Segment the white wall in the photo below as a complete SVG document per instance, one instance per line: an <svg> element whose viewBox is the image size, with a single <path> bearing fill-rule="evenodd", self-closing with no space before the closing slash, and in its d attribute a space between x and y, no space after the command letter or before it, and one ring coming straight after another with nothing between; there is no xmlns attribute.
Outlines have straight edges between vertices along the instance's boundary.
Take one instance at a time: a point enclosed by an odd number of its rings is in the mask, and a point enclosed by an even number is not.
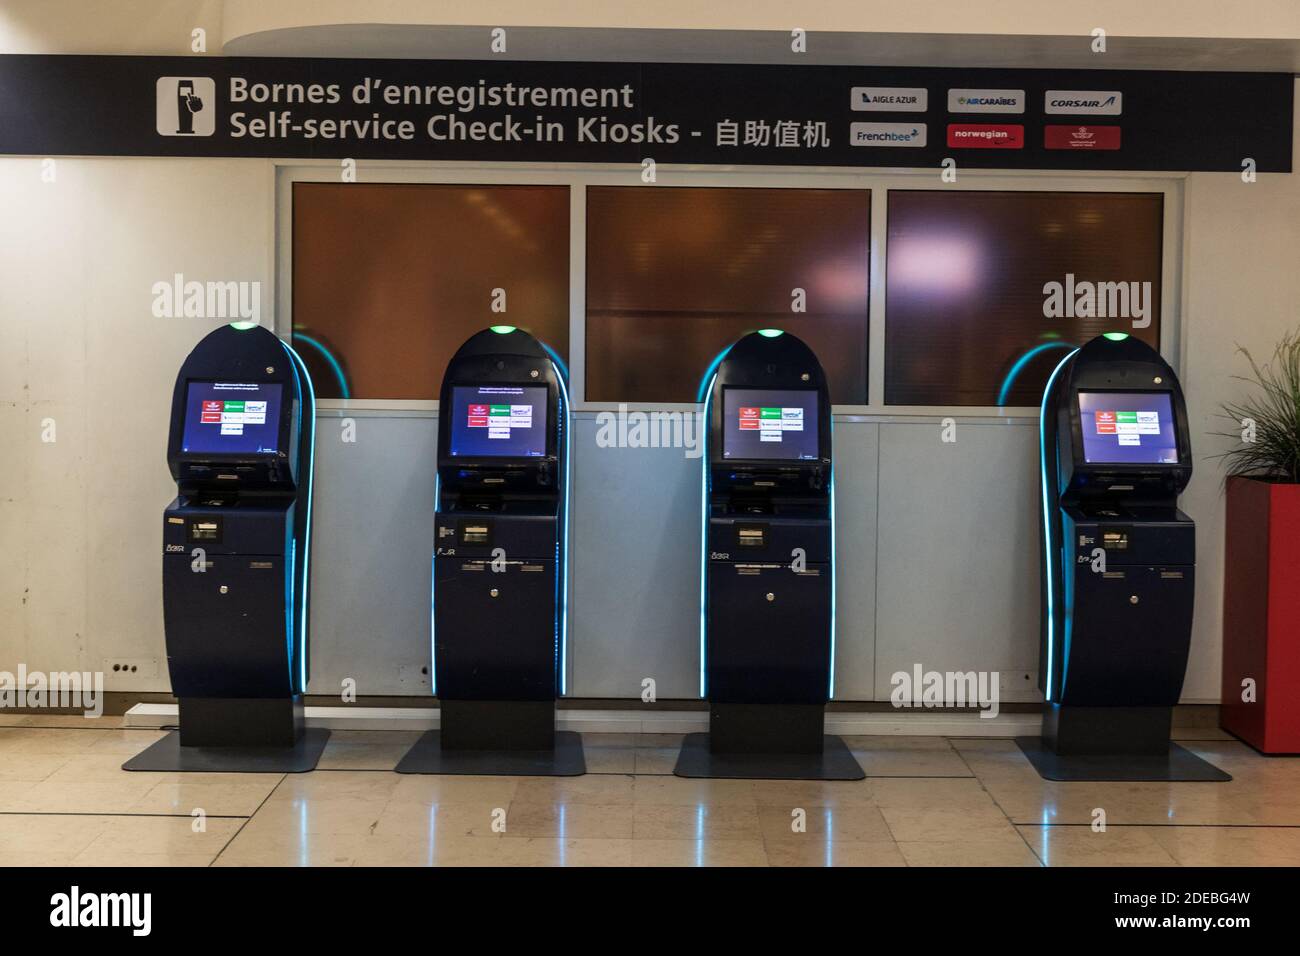
<svg viewBox="0 0 1300 956"><path fill-rule="evenodd" d="M101 669L106 658L162 658L160 559L161 508L175 492L165 461L171 383L186 353L215 322L153 317L151 285L178 272L196 280L210 277L269 282L273 208L271 172L263 160L57 159L55 183L43 183L38 159L2 158L0 167L0 383L0 651L0 669ZM166 689L165 662L157 679L109 680L108 689ZM53 423L55 441L45 442L47 418Z"/></svg>
<svg viewBox="0 0 1300 956"><path fill-rule="evenodd" d="M1196 173L1188 177L1185 196L1182 374L1196 458L1193 478L1182 500L1184 510L1197 521L1198 561L1194 639L1184 696L1218 700L1222 630L1224 523L1223 462L1211 459L1232 443L1208 433L1234 430L1229 422L1217 418L1221 402L1243 395L1244 386L1230 378L1249 372L1246 360L1235 352L1238 345L1248 348L1257 359L1267 358L1283 332L1300 327L1300 172L1263 177L1248 185L1235 174ZM1293 154L1300 163L1300 123L1297 119Z"/></svg>
<svg viewBox="0 0 1300 956"><path fill-rule="evenodd" d="M973 35L970 45L987 45L992 36L1088 36L1094 28L1104 28L1111 37L1225 38L1287 40L1300 39L1300 5L1293 0L1255 0L1243 5L1211 0L1095 0L1083 5L1074 0L994 0L984 3L955 0L903 3L892 0L806 0L795 9L787 0L729 0L705 4L692 0L659 0L653 3L593 3L588 0L484 0L472 4L443 0L120 0L5 0L0 6L0 53L190 53L190 31L199 26L207 31L209 53L220 53L223 44L267 31L341 24L401 24L690 30L788 31L796 27L810 31L953 35Z"/></svg>
<svg viewBox="0 0 1300 956"><path fill-rule="evenodd" d="M692 0L657 0L653 3L594 3L581 0L494 0L472 4L418 0L371 0L360 14L356 0L226 0L225 33L227 40L256 31L322 24L369 23L538 26L787 31L797 26L810 31L844 31L992 35L1087 35L1098 26L1115 36L1250 37L1300 37L1300 6L1292 0L1253 0L1248 4L1227 4L1214 0L1096 0L1083 4L1070 0L995 0L981 4L962 0L931 0L925 3L900 3L895 0L807 0L795 7L786 0L727 0L705 4Z"/></svg>
<svg viewBox="0 0 1300 956"><path fill-rule="evenodd" d="M89 0L4 0L0 5L0 53L121 54L191 55L191 32L197 28L204 29L208 39L207 53L220 53L222 44L222 22L225 0L114 0L108 3Z"/></svg>

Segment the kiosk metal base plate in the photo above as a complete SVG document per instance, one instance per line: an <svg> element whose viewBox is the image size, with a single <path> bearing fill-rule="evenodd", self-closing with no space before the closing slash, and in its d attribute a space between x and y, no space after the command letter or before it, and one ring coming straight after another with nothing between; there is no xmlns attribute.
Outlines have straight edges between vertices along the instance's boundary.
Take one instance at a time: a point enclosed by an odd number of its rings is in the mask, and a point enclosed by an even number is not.
<svg viewBox="0 0 1300 956"><path fill-rule="evenodd" d="M322 728L307 728L293 746L180 746L180 731L173 731L124 764L122 769L128 771L176 772L267 773L304 773L315 769L330 737L330 730Z"/></svg>
<svg viewBox="0 0 1300 956"><path fill-rule="evenodd" d="M825 735L822 753L794 753L714 752L710 750L710 734L702 732L689 734L685 737L674 772L676 776L690 778L814 780L863 780L866 775L841 738L833 735Z"/></svg>
<svg viewBox="0 0 1300 956"><path fill-rule="evenodd" d="M1172 741L1166 754L1058 754L1048 749L1040 737L1022 736L1014 740L1043 779L1055 781L1129 782L1138 781L1182 782L1223 782L1232 780L1230 775Z"/></svg>
<svg viewBox="0 0 1300 956"><path fill-rule="evenodd" d="M414 774L551 776L578 776L586 773L585 757L580 733L570 731L557 731L554 736L554 750L485 750L446 748L442 746L440 730L432 730L424 734L398 763L395 769L397 773Z"/></svg>

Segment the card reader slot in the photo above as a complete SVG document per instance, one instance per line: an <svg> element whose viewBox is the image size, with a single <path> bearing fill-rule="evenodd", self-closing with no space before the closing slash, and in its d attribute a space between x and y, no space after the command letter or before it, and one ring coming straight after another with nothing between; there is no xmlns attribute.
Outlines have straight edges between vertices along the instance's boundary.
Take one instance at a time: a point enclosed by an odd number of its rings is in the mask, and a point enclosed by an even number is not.
<svg viewBox="0 0 1300 956"><path fill-rule="evenodd" d="M483 523L473 524L467 523L461 526L461 539L464 544L488 544L490 533L490 529L488 525Z"/></svg>
<svg viewBox="0 0 1300 956"><path fill-rule="evenodd" d="M222 538L222 519L218 516L210 517L196 517L188 520L187 537L190 542L220 542Z"/></svg>

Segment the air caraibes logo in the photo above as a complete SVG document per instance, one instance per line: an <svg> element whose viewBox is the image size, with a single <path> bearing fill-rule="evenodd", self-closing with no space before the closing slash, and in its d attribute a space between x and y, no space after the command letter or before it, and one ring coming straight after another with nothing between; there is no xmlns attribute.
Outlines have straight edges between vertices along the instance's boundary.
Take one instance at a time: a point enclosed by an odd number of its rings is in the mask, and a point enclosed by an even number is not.
<svg viewBox="0 0 1300 956"><path fill-rule="evenodd" d="M1005 89L977 89L955 88L948 90L948 112L955 113L987 112L1004 113L1025 113L1025 91Z"/></svg>

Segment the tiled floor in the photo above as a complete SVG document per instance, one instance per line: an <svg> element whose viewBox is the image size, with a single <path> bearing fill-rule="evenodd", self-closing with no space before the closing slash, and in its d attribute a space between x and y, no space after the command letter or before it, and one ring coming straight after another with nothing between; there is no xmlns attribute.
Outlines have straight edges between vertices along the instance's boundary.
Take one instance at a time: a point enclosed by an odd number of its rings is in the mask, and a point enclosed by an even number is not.
<svg viewBox="0 0 1300 956"><path fill-rule="evenodd" d="M846 737L869 777L859 782L707 781L672 777L679 736L585 734L588 775L575 778L397 776L391 769L419 733L336 730L317 772L300 775L125 773L119 764L161 736L159 731L123 728L118 717L85 722L78 718L9 716L0 720L0 865L769 865L961 866L974 865L1300 865L1300 760L1262 758L1235 740L1183 741L1186 745L1235 775L1230 784L1063 784L1041 781L1011 740L994 738ZM1104 812L1104 832L1092 826Z"/></svg>

